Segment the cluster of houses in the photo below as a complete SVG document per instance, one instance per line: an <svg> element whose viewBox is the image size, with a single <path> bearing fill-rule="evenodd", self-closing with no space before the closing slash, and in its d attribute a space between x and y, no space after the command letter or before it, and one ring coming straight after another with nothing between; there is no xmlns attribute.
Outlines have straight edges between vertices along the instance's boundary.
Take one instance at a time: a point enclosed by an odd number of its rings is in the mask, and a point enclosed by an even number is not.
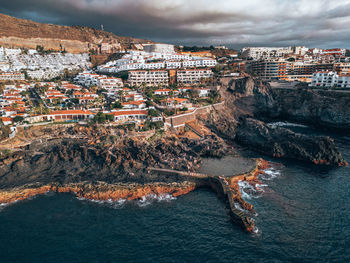
<svg viewBox="0 0 350 263"><path fill-rule="evenodd" d="M0 95L0 109L1 119L4 124L7 125L11 124L13 119L19 116L23 117L29 116L30 107L27 101L27 97L25 92L28 90L28 86L25 84L19 84L15 85L5 85L3 91Z"/></svg>
<svg viewBox="0 0 350 263"><path fill-rule="evenodd" d="M22 74L19 72L26 72L28 78L39 80L47 80L55 78L63 74L65 70L85 70L90 68L91 66L89 55L85 53L81 54L63 53L52 53L42 54L33 49L28 50L18 49L20 48L14 49L0 47L0 71L10 75L13 79L15 74ZM14 79L18 81L18 76ZM24 80L24 74L22 76ZM1 80L1 73L0 78Z"/></svg>
<svg viewBox="0 0 350 263"><path fill-rule="evenodd" d="M117 73L122 71L139 70L179 69L194 68L206 68L215 67L217 63L216 59L209 53L205 53L206 57L202 54L188 52L176 53L172 45L155 44L151 45L144 46L144 51L131 50L120 59L112 61L98 67L98 71L102 73Z"/></svg>
<svg viewBox="0 0 350 263"><path fill-rule="evenodd" d="M33 50L10 49L0 48L0 80L5 80L5 87L0 95L0 114L3 124L15 126L15 123L30 124L41 122L70 122L89 121L100 112L111 115L114 121L121 124L131 122L142 123L147 120L155 122L164 120L160 112L174 113L194 110L196 101L194 97L204 99L210 95L210 89L201 87L201 83L213 77L212 69L217 63L216 59L208 52L192 52L175 53L173 45L152 44L144 46L144 51L129 51L120 59L98 67L99 72L113 73L128 70L128 79L124 81L120 78L103 75L90 71L89 55L84 54L50 53L43 54ZM66 69L70 70L77 69L81 70L71 82L65 81L48 82L43 80L58 76ZM17 84L7 86L7 81L12 81ZM152 108L152 116L148 114ZM144 91L147 86L148 94ZM16 119L17 115L22 117ZM28 81L28 77L33 79Z"/></svg>

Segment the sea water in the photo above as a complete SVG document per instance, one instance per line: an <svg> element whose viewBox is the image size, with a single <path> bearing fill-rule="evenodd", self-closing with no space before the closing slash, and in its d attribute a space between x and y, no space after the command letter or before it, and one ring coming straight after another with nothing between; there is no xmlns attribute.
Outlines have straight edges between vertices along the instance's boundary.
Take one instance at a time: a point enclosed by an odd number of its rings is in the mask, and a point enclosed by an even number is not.
<svg viewBox="0 0 350 263"><path fill-rule="evenodd" d="M283 166L277 164L260 176L261 182L260 191L256 191L241 181L240 186L246 199L253 204L256 211L256 233L249 234L231 222L225 203L210 190L202 189L177 198L169 196L149 196L140 201L94 202L78 199L68 194L48 194L0 208L0 263L29 262L263 262L350 262L350 169L346 167L326 167L310 165L291 161L282 161ZM334 135L338 147L346 159L350 162L350 138L345 135ZM228 157L220 161L214 160L209 170L220 171L221 167L226 173L232 163ZM311 131L304 127L296 127L307 132Z"/></svg>

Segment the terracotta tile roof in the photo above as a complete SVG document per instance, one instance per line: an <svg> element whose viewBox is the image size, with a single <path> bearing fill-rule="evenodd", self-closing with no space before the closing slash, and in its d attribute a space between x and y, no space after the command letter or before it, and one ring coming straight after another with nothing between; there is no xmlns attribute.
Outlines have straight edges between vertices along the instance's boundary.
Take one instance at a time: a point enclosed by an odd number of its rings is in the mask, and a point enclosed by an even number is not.
<svg viewBox="0 0 350 263"><path fill-rule="evenodd" d="M114 115L115 116L131 115L148 115L148 111L146 110L138 110L134 111L123 111L111 112L110 114Z"/></svg>
<svg viewBox="0 0 350 263"><path fill-rule="evenodd" d="M121 104L124 105L140 105L145 103L145 101L141 100L143 101L131 101L123 103Z"/></svg>
<svg viewBox="0 0 350 263"><path fill-rule="evenodd" d="M1 117L2 122L7 122L11 121L12 123L12 118L6 117Z"/></svg>
<svg viewBox="0 0 350 263"><path fill-rule="evenodd" d="M89 111L81 110L59 110L61 111L56 111L52 112L49 114L47 115L75 115L73 114L79 115L77 114L82 115L92 115L93 113Z"/></svg>

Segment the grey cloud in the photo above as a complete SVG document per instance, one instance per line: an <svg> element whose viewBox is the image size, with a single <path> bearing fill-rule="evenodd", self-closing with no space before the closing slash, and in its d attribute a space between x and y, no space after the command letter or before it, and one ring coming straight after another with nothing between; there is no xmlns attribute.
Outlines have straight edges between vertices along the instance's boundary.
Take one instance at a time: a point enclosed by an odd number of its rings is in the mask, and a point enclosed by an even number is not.
<svg viewBox="0 0 350 263"><path fill-rule="evenodd" d="M0 0L0 12L22 18L32 19L40 22L70 25L78 25L95 27L99 28L102 23L106 30L122 36L130 36L177 44L195 44L199 45L218 44L225 44L238 47L245 45L311 45L325 47L335 45L342 47L348 47L350 30L346 25L337 20L350 16L350 3L346 3L320 13L300 14L290 13L290 6L281 5L281 9L270 13L259 11L262 4L251 10L240 10L236 8L229 10L221 10L219 1L213 5L188 12L179 11L181 6L178 2L168 7L166 17L162 8L154 8L146 1L109 0L113 5L109 8L103 5L104 1L101 1L102 8L96 8L94 0L74 0L70 1L64 0ZM325 1L313 0L313 3L323 7ZM236 5L231 6L238 7L239 1L232 0ZM199 4L206 0L197 0Z"/></svg>

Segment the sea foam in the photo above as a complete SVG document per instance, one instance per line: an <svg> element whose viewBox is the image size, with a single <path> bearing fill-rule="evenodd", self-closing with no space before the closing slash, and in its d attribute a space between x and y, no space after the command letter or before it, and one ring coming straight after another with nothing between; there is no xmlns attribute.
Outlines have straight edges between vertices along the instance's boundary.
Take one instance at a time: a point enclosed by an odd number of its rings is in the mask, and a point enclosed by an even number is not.
<svg viewBox="0 0 350 263"><path fill-rule="evenodd" d="M168 202L176 199L175 197L169 194L162 194L158 195L154 194L150 194L146 196L143 196L137 203L140 207L144 207L147 206L156 201L159 202Z"/></svg>

